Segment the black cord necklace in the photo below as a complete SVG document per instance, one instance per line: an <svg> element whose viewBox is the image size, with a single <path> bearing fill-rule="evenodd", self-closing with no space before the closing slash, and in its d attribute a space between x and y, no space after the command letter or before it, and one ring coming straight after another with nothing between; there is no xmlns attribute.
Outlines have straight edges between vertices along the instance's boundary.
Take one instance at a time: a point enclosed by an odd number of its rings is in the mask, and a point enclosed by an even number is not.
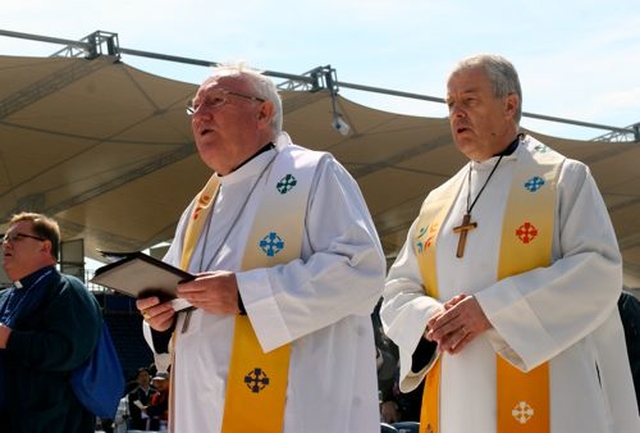
<svg viewBox="0 0 640 433"><path fill-rule="evenodd" d="M471 181L472 163L469 164L468 179L468 187L466 205L466 212L463 218L461 225L453 229L453 232L459 234L459 238L456 255L457 259L463 257L468 232L478 227L477 222L471 222L471 213L474 207L489 181L492 177L501 161L504 156L503 152L495 164L490 173L475 198L470 205L471 197Z"/></svg>

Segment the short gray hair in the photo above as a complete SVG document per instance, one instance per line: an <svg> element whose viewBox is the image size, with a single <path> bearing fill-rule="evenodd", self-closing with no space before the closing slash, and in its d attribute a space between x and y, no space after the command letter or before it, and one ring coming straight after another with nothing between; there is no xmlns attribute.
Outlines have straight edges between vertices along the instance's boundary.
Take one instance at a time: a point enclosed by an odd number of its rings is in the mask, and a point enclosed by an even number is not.
<svg viewBox="0 0 640 433"><path fill-rule="evenodd" d="M515 118L517 124L519 124L522 114L522 91L518 75L516 70L512 63L502 56L489 54L479 54L461 60L457 64L451 74L452 75L461 70L479 67L482 67L487 74L491 83L494 96L498 98L503 98L510 94L515 93L519 100Z"/></svg>
<svg viewBox="0 0 640 433"><path fill-rule="evenodd" d="M271 122L271 127L275 137L278 133L282 131L283 117L282 101L274 83L260 71L249 67L243 62L229 64L220 64L213 68L211 75L217 77L224 76L228 76L236 78L247 83L252 90L254 94L252 95L273 103L275 108L274 116Z"/></svg>

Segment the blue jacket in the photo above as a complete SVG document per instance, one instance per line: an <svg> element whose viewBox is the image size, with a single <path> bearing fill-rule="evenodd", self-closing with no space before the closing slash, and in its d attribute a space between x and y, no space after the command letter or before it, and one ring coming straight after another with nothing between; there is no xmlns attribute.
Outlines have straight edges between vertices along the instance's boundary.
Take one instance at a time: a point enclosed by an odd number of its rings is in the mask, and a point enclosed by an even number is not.
<svg viewBox="0 0 640 433"><path fill-rule="evenodd" d="M63 275L54 269L40 284L48 286L42 293L42 299L20 314L13 326L4 354L4 362L7 410L0 424L1 433L93 433L95 429L95 417L82 407L70 386L70 372L82 363L92 352L97 342L102 324L102 318L100 308L96 300L80 281L74 277ZM21 280L25 287L34 282L29 280L42 274L41 270ZM0 306L12 292L13 288L0 292Z"/></svg>

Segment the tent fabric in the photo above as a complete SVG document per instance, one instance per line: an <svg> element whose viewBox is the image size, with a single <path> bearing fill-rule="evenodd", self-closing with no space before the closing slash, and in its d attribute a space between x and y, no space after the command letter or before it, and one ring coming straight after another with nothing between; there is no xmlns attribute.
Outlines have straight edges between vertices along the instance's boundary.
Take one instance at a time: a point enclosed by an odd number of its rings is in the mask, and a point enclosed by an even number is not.
<svg viewBox="0 0 640 433"><path fill-rule="evenodd" d="M197 155L185 109L186 101L197 91L197 85L159 77L134 68L111 56L100 56L92 60L60 57L42 58L0 56L0 212L3 222L20 209L47 213L59 221L65 240L84 238L86 256L99 258L96 249L123 251L144 249L171 238L180 213L209 177L209 171ZM457 171L466 161L452 142L447 119L401 115L372 109L337 96L337 108L351 128L347 136L339 134L331 126L333 111L329 90L310 91L281 91L285 116L283 125L295 142L313 149L330 151L351 172L360 185L380 235L387 258L392 260L404 241L407 230L427 193ZM546 136L532 132L542 141L570 157L581 160L589 165L598 183L612 218L624 258L625 283L630 286L640 286L640 170L636 169L640 156L640 144L584 141Z"/></svg>

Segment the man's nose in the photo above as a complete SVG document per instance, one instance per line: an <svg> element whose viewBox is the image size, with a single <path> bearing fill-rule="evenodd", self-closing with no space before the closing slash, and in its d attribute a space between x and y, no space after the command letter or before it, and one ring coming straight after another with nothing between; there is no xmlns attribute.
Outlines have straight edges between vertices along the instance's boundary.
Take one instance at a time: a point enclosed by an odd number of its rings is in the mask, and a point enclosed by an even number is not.
<svg viewBox="0 0 640 433"><path fill-rule="evenodd" d="M449 116L452 118L457 118L464 117L466 116L466 112L462 107L460 104L451 104L449 107Z"/></svg>

